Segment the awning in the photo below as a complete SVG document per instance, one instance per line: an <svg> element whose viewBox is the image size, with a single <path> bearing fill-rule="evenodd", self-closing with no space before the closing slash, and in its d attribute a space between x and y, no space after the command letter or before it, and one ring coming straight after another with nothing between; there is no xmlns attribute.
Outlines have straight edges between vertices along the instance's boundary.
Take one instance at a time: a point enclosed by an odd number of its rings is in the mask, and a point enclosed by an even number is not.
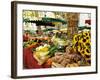
<svg viewBox="0 0 100 80"><path fill-rule="evenodd" d="M27 23L27 22L30 23L36 23L37 26L41 25L50 26L55 26L56 24L54 23L58 23L67 24L67 21L59 19L53 18L49 18L45 17L40 20L34 20L24 19L23 21Z"/></svg>
<svg viewBox="0 0 100 80"><path fill-rule="evenodd" d="M55 22L58 22L63 24L67 24L67 21L61 19L55 18L51 18L46 17L42 18L42 20L48 22L53 22L51 23Z"/></svg>
<svg viewBox="0 0 100 80"><path fill-rule="evenodd" d="M42 20L27 20L24 22L32 23L36 23L37 26L42 26L40 25L47 26L54 26L56 25L51 22L47 22Z"/></svg>

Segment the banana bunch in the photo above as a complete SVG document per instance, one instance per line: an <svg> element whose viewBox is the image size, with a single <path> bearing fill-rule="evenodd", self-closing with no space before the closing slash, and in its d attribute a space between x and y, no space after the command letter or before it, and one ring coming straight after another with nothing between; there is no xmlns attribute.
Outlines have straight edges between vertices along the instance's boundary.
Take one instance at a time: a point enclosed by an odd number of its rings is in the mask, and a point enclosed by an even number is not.
<svg viewBox="0 0 100 80"><path fill-rule="evenodd" d="M50 45L46 44L45 45L37 47L35 53L33 51L33 55L36 60L37 60L39 65L41 65L50 57L48 56Z"/></svg>
<svg viewBox="0 0 100 80"><path fill-rule="evenodd" d="M45 45L37 47L36 50L37 51L43 52L47 52L49 50L50 46L50 45L45 44Z"/></svg>
<svg viewBox="0 0 100 80"><path fill-rule="evenodd" d="M81 57L85 57L84 58L87 62L92 60L90 59L91 57L91 38L90 31L84 31L78 34L74 35L73 40L73 47L74 51L79 53L83 56Z"/></svg>
<svg viewBox="0 0 100 80"><path fill-rule="evenodd" d="M50 45L45 44L44 46L40 46L36 48L36 55L38 55L38 57L46 56L49 52Z"/></svg>

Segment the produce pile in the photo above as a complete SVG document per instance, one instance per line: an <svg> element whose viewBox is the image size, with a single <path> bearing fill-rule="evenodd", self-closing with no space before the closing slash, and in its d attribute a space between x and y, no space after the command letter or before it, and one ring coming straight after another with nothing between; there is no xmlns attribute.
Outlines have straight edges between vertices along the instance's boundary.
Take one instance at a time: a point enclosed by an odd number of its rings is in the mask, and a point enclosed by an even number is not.
<svg viewBox="0 0 100 80"><path fill-rule="evenodd" d="M75 34L72 41L70 41L67 39L67 35L66 34L61 32L62 33L57 33L51 37L49 37L45 39L37 38L33 40L31 40L27 42L25 42L23 47L25 48L28 47L33 46L32 50L33 56L36 60L39 65L43 65L45 64L50 66L48 67L71 67L86 66L90 66L91 64L91 43L90 39L91 41L91 36L89 31L84 31L82 32L81 32L77 34Z"/></svg>
<svg viewBox="0 0 100 80"><path fill-rule="evenodd" d="M54 57L51 58L53 62L52 65L52 67L77 67L81 65L81 62L80 61L82 58L79 54L75 53L69 46L68 48L67 46L66 51L65 53L57 52L56 52Z"/></svg>
<svg viewBox="0 0 100 80"><path fill-rule="evenodd" d="M66 51L64 53L58 52L56 52L54 57L51 58L53 62L52 65L54 67L72 67L83 66L87 66L91 65L91 43L90 39L91 35L90 37L90 32L89 31L85 31L83 32L82 32L78 34L74 35L72 44L71 48L70 46L66 47Z"/></svg>

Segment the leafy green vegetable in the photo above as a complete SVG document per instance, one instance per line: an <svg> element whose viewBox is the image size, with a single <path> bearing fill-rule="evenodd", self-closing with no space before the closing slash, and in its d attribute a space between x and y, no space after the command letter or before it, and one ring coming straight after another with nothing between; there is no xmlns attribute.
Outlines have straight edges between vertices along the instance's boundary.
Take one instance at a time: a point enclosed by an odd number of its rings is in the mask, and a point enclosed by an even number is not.
<svg viewBox="0 0 100 80"><path fill-rule="evenodd" d="M49 50L49 55L48 53L49 56L53 56L56 51L58 51L58 49L56 45L51 45L51 46Z"/></svg>

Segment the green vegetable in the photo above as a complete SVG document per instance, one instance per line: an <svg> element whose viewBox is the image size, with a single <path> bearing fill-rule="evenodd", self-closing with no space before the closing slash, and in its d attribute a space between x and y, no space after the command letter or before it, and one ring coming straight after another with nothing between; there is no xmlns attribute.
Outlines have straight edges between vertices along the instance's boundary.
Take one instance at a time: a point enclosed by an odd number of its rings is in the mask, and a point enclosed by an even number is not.
<svg viewBox="0 0 100 80"><path fill-rule="evenodd" d="M56 45L52 45L50 49L49 50L49 54L47 55L52 56L54 55L57 50L58 52L58 49Z"/></svg>

